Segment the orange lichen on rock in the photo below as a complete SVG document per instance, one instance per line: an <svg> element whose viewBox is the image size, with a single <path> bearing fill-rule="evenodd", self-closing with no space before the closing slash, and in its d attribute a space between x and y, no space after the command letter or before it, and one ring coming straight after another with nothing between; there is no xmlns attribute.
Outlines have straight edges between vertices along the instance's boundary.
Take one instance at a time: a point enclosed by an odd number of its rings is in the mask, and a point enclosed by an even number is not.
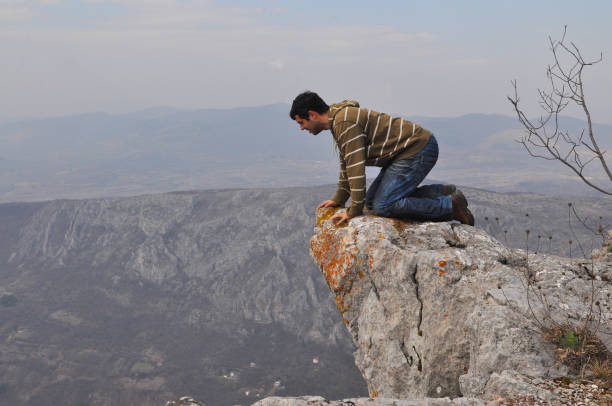
<svg viewBox="0 0 612 406"><path fill-rule="evenodd" d="M445 267L447 263L446 261L443 260L439 261L440 268L441 267Z"/></svg>
<svg viewBox="0 0 612 406"><path fill-rule="evenodd" d="M445 273L445 271L441 269L439 271L439 276L442 277Z"/></svg>
<svg viewBox="0 0 612 406"><path fill-rule="evenodd" d="M342 240L344 233L337 234L338 229L333 224L329 223L323 224L325 220L330 218L338 208L325 208L317 211L317 222L320 231L317 236L311 239L311 251L323 274L330 290L338 294L346 294L350 289L352 285L353 279L357 278L357 275L351 275L351 270L356 266L358 259L357 255L358 250L355 245ZM342 309L339 303L339 308L342 313Z"/></svg>
<svg viewBox="0 0 612 406"><path fill-rule="evenodd" d="M372 398L377 398L379 396L377 391L373 391L370 396Z"/></svg>
<svg viewBox="0 0 612 406"><path fill-rule="evenodd" d="M326 208L318 209L316 215L317 215L316 224L317 227L320 227L324 221L328 220L335 214L337 210L342 209L341 207L328 207L330 208Z"/></svg>
<svg viewBox="0 0 612 406"><path fill-rule="evenodd" d="M337 294L335 298L337 306L340 312L342 313L344 309L344 303L341 296Z"/></svg>
<svg viewBox="0 0 612 406"><path fill-rule="evenodd" d="M406 226L410 224L414 224L414 222L404 220L396 219L389 219L389 220L393 226L400 234L404 231L405 231Z"/></svg>

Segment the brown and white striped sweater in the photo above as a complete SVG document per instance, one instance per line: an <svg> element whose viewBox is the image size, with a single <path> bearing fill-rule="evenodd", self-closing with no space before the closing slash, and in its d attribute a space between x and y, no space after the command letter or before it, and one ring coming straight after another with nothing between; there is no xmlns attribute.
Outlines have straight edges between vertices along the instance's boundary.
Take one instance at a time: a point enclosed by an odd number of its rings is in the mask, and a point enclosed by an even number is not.
<svg viewBox="0 0 612 406"><path fill-rule="evenodd" d="M395 160L407 158L422 150L429 140L431 132L411 122L398 117L393 118L387 114L364 108L359 108L359 102L348 100L339 103L331 105L329 111L329 122L331 132L338 147L340 162L340 173L337 191L332 200L343 206L350 196L352 202L351 206L347 211L348 217L352 218L362 214L366 189L365 165L385 167Z"/></svg>

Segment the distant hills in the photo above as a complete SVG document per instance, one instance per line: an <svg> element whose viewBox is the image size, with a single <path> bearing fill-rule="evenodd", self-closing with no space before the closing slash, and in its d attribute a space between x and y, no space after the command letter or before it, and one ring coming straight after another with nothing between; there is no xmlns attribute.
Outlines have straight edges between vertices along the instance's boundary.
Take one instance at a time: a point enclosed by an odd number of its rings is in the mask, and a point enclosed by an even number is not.
<svg viewBox="0 0 612 406"><path fill-rule="evenodd" d="M366 394L365 384L352 360L351 342L319 271L314 266L308 254L308 241L313 226L312 208L328 190L245 190L188 192L120 198L0 204L0 400L0 404L61 405L74 406L97 404L154 406L186 394L197 397L212 405L250 404L268 395L322 393L334 398Z"/></svg>
<svg viewBox="0 0 612 406"><path fill-rule="evenodd" d="M83 198L130 195L178 190L213 188L308 186L336 183L337 165L330 134L325 132L316 137L300 131L288 115L289 106L281 104L247 108L192 110L184 110L162 107L126 114L95 113L51 118L27 119L0 124L0 202L42 200L60 198ZM464 185L492 190L574 194L590 194L589 190L576 180L574 175L558 164L529 157L516 140L521 133L517 120L507 116L474 114L450 118L414 117L404 116L432 130L438 139L441 149L439 161L431 176ZM604 147L611 146L612 125L598 125L596 130ZM562 124L572 131L579 131L584 123L567 117ZM375 168L367 172L371 179L377 172Z"/></svg>
<svg viewBox="0 0 612 406"><path fill-rule="evenodd" d="M0 204L0 404L50 405L163 405L165 401L188 394L210 405L246 405L273 394L284 396L316 394L332 399L367 395L366 386L352 358L352 344L324 280L309 255L309 240L313 232L315 206L334 192L333 186L307 188L207 190L115 198ZM508 246L569 255L568 240L573 240L573 257L601 246L602 240L572 220L574 233L568 229L567 200L549 196L517 193L505 194L465 188L477 225ZM612 199L571 199L589 225L612 224Z"/></svg>

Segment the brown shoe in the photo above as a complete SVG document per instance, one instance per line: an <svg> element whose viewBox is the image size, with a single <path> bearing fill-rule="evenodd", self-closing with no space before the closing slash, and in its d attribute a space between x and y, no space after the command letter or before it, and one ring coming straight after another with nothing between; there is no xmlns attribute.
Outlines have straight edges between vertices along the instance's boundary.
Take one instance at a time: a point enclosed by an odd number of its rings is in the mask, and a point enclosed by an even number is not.
<svg viewBox="0 0 612 406"><path fill-rule="evenodd" d="M472 212L468 209L466 209L468 214L468 224L472 226L476 225L475 224L474 216L473 216Z"/></svg>
<svg viewBox="0 0 612 406"><path fill-rule="evenodd" d="M451 195L453 219L458 221L463 224L474 225L474 218L472 214L468 208L467 209L468 204L467 200L461 190L457 189Z"/></svg>
<svg viewBox="0 0 612 406"><path fill-rule="evenodd" d="M446 196L451 195L457 190L456 186L453 184L445 184L444 186L443 184L441 191L442 195Z"/></svg>

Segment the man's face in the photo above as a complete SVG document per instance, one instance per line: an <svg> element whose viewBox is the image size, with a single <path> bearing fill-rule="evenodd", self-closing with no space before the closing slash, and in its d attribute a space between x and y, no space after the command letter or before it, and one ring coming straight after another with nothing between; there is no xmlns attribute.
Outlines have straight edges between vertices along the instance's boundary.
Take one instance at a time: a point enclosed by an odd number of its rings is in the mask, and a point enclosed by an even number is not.
<svg viewBox="0 0 612 406"><path fill-rule="evenodd" d="M302 118L298 115L295 116L295 120L299 125L301 130L308 130L311 134L316 135L321 132L324 128L323 124L317 121L315 116L309 111L309 119Z"/></svg>

